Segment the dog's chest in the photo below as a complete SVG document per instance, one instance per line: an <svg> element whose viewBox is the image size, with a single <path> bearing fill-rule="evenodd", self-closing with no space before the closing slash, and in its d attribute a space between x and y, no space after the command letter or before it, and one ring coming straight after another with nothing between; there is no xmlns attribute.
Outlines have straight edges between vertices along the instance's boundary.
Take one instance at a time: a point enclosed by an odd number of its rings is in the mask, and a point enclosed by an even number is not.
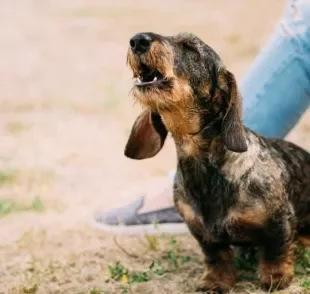
<svg viewBox="0 0 310 294"><path fill-rule="evenodd" d="M240 197L240 190L237 186L233 186L222 177L214 171L213 175L208 169L209 174L204 176L204 180L193 171L190 176L188 171L185 177L179 168L176 178L174 194L175 198L176 206L181 215L191 229L202 235L207 242L224 243L235 245L243 245L259 243L263 225L267 217L266 209L263 202L258 201L254 202L244 203L242 199L247 199L247 197Z"/></svg>
<svg viewBox="0 0 310 294"><path fill-rule="evenodd" d="M232 208L223 222L223 234L222 236L224 240L233 245L240 245L248 243L255 244L259 244L262 236L263 231L262 230L267 219L267 212L265 207L261 204L257 203L257 205L249 206L245 208L242 208L242 204L237 204L236 208Z"/></svg>
<svg viewBox="0 0 310 294"><path fill-rule="evenodd" d="M259 239L260 233L267 216L266 207L264 201L264 197L257 197L261 194L264 194L264 186L262 181L256 181L256 174L254 173L254 178L248 176L247 180L238 182L229 180L219 169L212 165L204 162L198 164L188 159L179 160L177 174L175 180L175 198L178 210L189 226L203 234L205 239L211 242L223 242L231 244L258 243Z"/></svg>
<svg viewBox="0 0 310 294"><path fill-rule="evenodd" d="M240 245L238 246L253 244L259 244L262 234L262 229L267 217L267 214L263 206L251 207L244 209L231 208L223 219L222 217L212 219L203 213L197 210L197 205L193 201L191 204L184 202L183 199L176 201L176 205L181 215L195 235L200 235L208 243L223 243L233 245Z"/></svg>
<svg viewBox="0 0 310 294"><path fill-rule="evenodd" d="M197 163L186 158L182 160L179 160L177 172L175 180L175 198L182 200L185 203L190 203L193 209L199 214L204 216L206 223L211 223L218 219L222 219L226 217L229 209L234 205L238 197L238 190L235 185L229 183L223 175L219 172L217 168L207 163Z"/></svg>

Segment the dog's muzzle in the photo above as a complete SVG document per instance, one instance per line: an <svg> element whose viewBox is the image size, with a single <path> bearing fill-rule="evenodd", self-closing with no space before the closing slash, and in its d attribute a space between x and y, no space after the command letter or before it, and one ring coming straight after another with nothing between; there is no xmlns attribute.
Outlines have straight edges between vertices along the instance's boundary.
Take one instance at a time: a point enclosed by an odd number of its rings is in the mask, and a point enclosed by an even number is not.
<svg viewBox="0 0 310 294"><path fill-rule="evenodd" d="M146 64L142 63L140 56L147 53L151 46L153 41L152 35L145 33L138 33L129 40L130 48L134 54L140 62L139 67L139 75L135 83L136 86L140 87L153 86L157 86L162 83L164 79L162 74L158 70L149 68Z"/></svg>

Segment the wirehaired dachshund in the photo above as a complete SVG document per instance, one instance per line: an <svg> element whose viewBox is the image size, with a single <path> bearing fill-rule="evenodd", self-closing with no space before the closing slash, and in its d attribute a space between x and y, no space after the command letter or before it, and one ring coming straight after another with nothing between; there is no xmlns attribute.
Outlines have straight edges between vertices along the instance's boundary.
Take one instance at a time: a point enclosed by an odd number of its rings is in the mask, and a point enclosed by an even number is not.
<svg viewBox="0 0 310 294"><path fill-rule="evenodd" d="M191 233L197 240L205 256L206 269L196 289L200 291L212 291L216 293L227 293L234 285L236 280L233 265L233 251L230 246L254 246L259 248L259 262L260 284L263 289L271 291L288 287L293 277L296 244L300 241L305 245L310 245L310 154L293 144L282 140L264 138L244 126L242 122L242 100L234 75L226 69L216 52L193 34L185 33L169 36L163 36L153 33L139 33L131 38L127 59L135 80L132 92L134 99L140 103L144 110L134 122L125 150L125 156L134 159L145 159L155 156L161 149L169 132L173 137L176 147L178 161L174 187L174 199L176 208L187 224Z"/></svg>

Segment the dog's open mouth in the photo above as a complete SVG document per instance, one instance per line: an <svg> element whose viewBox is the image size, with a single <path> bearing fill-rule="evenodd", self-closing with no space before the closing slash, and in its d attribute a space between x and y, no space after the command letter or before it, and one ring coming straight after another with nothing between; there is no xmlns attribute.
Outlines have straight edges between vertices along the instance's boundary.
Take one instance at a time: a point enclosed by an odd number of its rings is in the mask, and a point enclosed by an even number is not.
<svg viewBox="0 0 310 294"><path fill-rule="evenodd" d="M155 69L151 69L146 66L147 65L141 64L140 69L139 75L135 83L135 85L139 87L156 85L160 84L165 81L164 77L163 76L159 71Z"/></svg>

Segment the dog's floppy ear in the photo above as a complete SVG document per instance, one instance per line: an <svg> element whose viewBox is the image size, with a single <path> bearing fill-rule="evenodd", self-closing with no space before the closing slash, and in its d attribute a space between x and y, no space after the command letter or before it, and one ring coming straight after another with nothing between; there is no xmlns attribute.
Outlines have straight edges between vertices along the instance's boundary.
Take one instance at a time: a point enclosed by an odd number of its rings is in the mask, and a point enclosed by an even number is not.
<svg viewBox="0 0 310 294"><path fill-rule="evenodd" d="M164 144L165 140L167 136L167 130L163 123L161 118L159 114L152 112L148 110L144 110L137 118L134 123L128 140L126 145L124 155L132 159L144 159L152 157L156 155L162 148Z"/></svg>
<svg viewBox="0 0 310 294"><path fill-rule="evenodd" d="M228 96L229 94L228 103L229 103L228 110L223 120L222 125L221 135L225 146L230 150L238 153L244 152L248 149L244 133L244 129L242 123L242 102L240 93L238 91L237 84L234 75L228 71L226 73L226 79L228 86Z"/></svg>

